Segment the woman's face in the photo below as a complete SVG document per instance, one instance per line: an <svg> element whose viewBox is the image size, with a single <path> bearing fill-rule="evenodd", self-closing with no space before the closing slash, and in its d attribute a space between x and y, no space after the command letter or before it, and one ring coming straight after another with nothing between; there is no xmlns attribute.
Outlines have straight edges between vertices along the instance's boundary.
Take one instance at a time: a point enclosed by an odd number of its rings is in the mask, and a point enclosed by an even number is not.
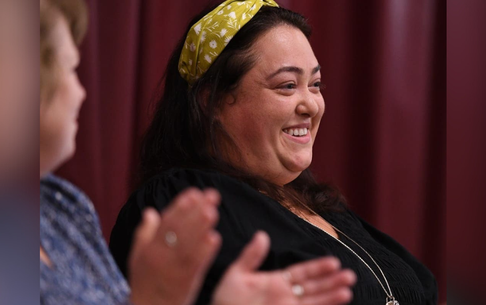
<svg viewBox="0 0 486 305"><path fill-rule="evenodd" d="M284 185L296 179L311 163L313 145L324 110L324 100L320 91L320 66L306 37L299 29L286 25L281 25L270 30L257 40L251 51L257 58L254 67L243 76L235 91L227 96L218 115L220 121L236 145L238 153L229 154L230 162L234 165L278 185Z"/></svg>
<svg viewBox="0 0 486 305"><path fill-rule="evenodd" d="M55 169L73 155L75 151L75 138L78 126L77 119L80 108L85 98L85 91L79 81L76 70L79 63L79 52L73 40L66 21L63 17L60 17L53 31L51 38L53 39L57 64L58 82L52 99L47 101L41 101L40 114L40 151L41 175L42 175Z"/></svg>

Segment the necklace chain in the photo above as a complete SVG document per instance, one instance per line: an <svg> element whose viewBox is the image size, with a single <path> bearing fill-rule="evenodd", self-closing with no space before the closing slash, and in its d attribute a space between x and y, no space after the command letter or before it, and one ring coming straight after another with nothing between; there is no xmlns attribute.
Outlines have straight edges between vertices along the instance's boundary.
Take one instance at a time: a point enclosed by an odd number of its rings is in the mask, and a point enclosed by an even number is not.
<svg viewBox="0 0 486 305"><path fill-rule="evenodd" d="M395 299L386 277L384 273L380 267L370 254L360 245L355 241L343 232L331 224L329 223L330 226L339 233L346 237L349 240L359 247L364 253L366 253L379 270L386 284L388 291L386 290L384 285L375 272L363 258L359 255L350 247L345 243L331 234L325 230L314 224L305 218L297 215L302 219L311 225L324 232L331 237L341 244L349 250L364 263L365 266L370 270L377 280L387 296L387 301L389 300L395 302ZM309 207L307 205L301 204L314 215L323 218L315 212ZM395 304L394 302L390 304Z"/></svg>

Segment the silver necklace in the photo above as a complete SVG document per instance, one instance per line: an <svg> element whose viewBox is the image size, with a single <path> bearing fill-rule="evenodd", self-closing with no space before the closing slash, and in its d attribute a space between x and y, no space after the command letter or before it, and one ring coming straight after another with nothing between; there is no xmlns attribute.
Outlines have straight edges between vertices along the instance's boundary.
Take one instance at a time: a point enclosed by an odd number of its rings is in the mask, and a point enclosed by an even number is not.
<svg viewBox="0 0 486 305"><path fill-rule="evenodd" d="M390 287L386 277L384 273L380 267L370 254L360 245L355 241L340 230L336 228L336 227L329 223L330 226L339 233L346 237L349 240L359 247L364 253L366 253L379 270L385 282L388 289L386 289L382 282L374 271L364 259L359 255L350 247L342 241L331 234L325 230L316 225L315 225L308 220L301 216L297 215L302 219L319 230L324 232L345 247L361 260L366 267L370 270L377 280L387 296L385 305L399 305L399 302L395 298ZM319 215L306 205L302 204L303 206L316 216L323 218Z"/></svg>

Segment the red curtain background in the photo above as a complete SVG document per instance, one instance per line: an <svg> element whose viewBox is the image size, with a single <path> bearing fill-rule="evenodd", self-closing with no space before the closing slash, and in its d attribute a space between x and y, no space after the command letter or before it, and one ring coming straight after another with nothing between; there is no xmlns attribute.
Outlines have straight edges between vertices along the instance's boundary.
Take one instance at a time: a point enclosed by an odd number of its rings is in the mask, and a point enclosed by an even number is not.
<svg viewBox="0 0 486 305"><path fill-rule="evenodd" d="M486 194L485 190L486 174L486 102L486 39L486 18L486 2L481 0L447 1L447 24L448 28L447 39L447 94L448 98L447 111L447 197L448 201L447 226L447 252L449 288L453 287L450 300L456 295L458 304L483 303L486 267L484 235L486 231Z"/></svg>
<svg viewBox="0 0 486 305"><path fill-rule="evenodd" d="M408 1L398 0L374 0L366 1L344 0L279 0L279 5L304 14L314 28L311 43L322 68L326 109L314 150L313 169L319 180L333 182L344 192L352 209L380 229L398 240L433 271L439 282L441 300L445 300L446 292L445 256L446 244L445 164L446 160L446 50L446 2L439 0ZM109 235L120 208L131 193L136 172L140 139L151 118L156 89L170 54L192 16L215 0L184 0L172 1L150 0L103 1L87 0L90 10L90 25L88 35L82 46L82 58L79 74L89 94L80 114L76 156L57 172L81 187L92 199L98 211L105 236Z"/></svg>

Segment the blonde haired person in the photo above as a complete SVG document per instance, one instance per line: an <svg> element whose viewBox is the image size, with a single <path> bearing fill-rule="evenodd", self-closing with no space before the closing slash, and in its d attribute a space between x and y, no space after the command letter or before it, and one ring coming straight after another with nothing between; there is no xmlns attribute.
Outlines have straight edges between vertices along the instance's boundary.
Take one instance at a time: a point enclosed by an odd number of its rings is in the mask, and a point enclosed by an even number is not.
<svg viewBox="0 0 486 305"><path fill-rule="evenodd" d="M102 237L97 215L90 200L75 186L51 173L74 154L78 113L86 94L75 72L80 60L77 46L85 35L87 24L87 12L83 0L41 0L41 93L40 116L40 175L41 179L40 214L40 304L137 304L191 304L197 295L203 280L205 273L221 244L221 237L214 229L218 216L217 207L221 198L217 192L211 189L201 190L193 188L185 190L160 214L151 209L143 210L141 222L135 232L128 265L128 274L131 290L115 264ZM325 299L328 304L337 304L348 301L351 297L349 286L354 282L354 275L348 271L341 271L337 259L323 259L292 266L285 270L265 273L255 272L269 250L269 239L265 233L259 232L228 271L220 284L213 300L214 304L314 304ZM298 297L294 292L302 286L295 286L291 280L315 287L320 298L313 300Z"/></svg>

